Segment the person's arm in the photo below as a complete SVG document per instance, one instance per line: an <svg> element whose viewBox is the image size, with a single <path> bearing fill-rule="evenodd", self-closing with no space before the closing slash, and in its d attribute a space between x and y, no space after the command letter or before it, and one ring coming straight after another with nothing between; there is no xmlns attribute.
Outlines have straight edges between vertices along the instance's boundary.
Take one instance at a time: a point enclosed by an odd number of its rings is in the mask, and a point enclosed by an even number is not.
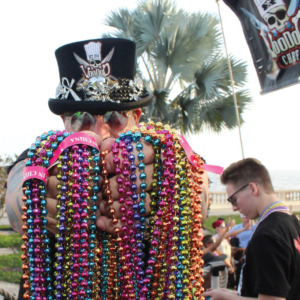
<svg viewBox="0 0 300 300"><path fill-rule="evenodd" d="M226 233L225 238L229 238L233 236L235 236L239 234L244 231L248 230L249 227L243 227L243 228L235 230L230 231Z"/></svg>
<svg viewBox="0 0 300 300"><path fill-rule="evenodd" d="M217 237L215 242L209 245L208 247L204 248L204 254L208 252L214 252L219 246L225 237L229 229L227 226L226 229L223 233L218 235L218 237Z"/></svg>
<svg viewBox="0 0 300 300"><path fill-rule="evenodd" d="M23 182L23 169L25 166L25 160L19 162L10 170L7 181L7 189L5 197L5 202L6 212L8 216L10 224L15 231L23 235L22 225L24 224L22 218L23 213L22 208L24 204L22 199L24 195L23 194L22 184ZM57 231L56 226L57 222L56 217L57 210L56 209L57 201L56 197L57 193L57 187L58 181L55 174L57 171L55 167L49 170L49 176L47 184L47 193L46 197L47 203L47 210L48 212L47 217L48 223L47 227L50 232L54 233Z"/></svg>
<svg viewBox="0 0 300 300"><path fill-rule="evenodd" d="M23 234L22 226L23 224L22 217L23 213L22 209L23 203L22 197L23 197L22 185L23 175L23 169L25 166L25 161L20 161L13 167L9 173L7 181L7 188L5 198L5 205L7 216L8 214L9 221L13 229L18 233Z"/></svg>
<svg viewBox="0 0 300 300"><path fill-rule="evenodd" d="M7 188L5 197L5 201L6 211L11 225L14 230L19 233L23 235L22 224L23 226L22 216L23 214L22 207L24 204L22 199L23 197L23 191L22 187L23 179L23 170L25 166L25 161L21 160L13 166L13 167L9 172L7 182ZM49 170L49 175L46 186L47 193L46 196L47 206L46 204L47 214L47 222L48 220L47 228L49 232L55 234L57 231L57 209L56 207L58 202L57 199L58 192L57 187L59 181L57 178L58 170L55 164ZM102 138L92 132L86 132L94 137L99 147L102 141ZM25 154L25 158L27 157Z"/></svg>
<svg viewBox="0 0 300 300"><path fill-rule="evenodd" d="M211 297L210 300L255 300L253 299L262 300L286 300L286 298L284 298L259 294L258 298L248 297L239 296L236 291L234 291L226 289L217 289L213 290L209 290L203 293L203 296L206 297Z"/></svg>

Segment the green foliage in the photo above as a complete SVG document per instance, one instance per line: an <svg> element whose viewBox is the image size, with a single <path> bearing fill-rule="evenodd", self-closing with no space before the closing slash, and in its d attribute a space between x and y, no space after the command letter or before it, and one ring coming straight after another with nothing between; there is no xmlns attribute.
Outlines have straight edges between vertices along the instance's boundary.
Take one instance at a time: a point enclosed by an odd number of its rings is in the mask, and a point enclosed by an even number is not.
<svg viewBox="0 0 300 300"><path fill-rule="evenodd" d="M23 263L21 259L22 252L20 248L23 243L22 239L20 235L16 233L8 234L0 234L0 248L14 248L17 253L10 254L0 255L0 281L3 281L13 283L19 283L22 275L22 267L21 269ZM5 230L7 226L1 226L1 229Z"/></svg>
<svg viewBox="0 0 300 300"><path fill-rule="evenodd" d="M23 241L19 233L14 233L8 235L4 235L0 233L0 248L17 248L19 249L23 243Z"/></svg>
<svg viewBox="0 0 300 300"><path fill-rule="evenodd" d="M151 105L144 109L143 121L151 120L167 123L183 132L198 132L206 128L219 132L225 128L231 129L238 126L235 107L233 99L233 90L228 67L228 60L224 56L219 20L214 16L200 12L190 13L176 7L176 2L169 0L142 0L134 10L122 9L112 12L106 19L105 24L116 29L110 36L131 39L137 44L138 66L138 72L149 90L153 95L153 100ZM243 122L242 115L248 104L252 101L248 91L243 90L247 73L245 63L230 57L234 80L234 85L241 123Z"/></svg>
<svg viewBox="0 0 300 300"><path fill-rule="evenodd" d="M20 251L20 252L12 254L4 255L0 255L0 281L3 281L13 283L19 283L22 275L22 267L23 261L22 263L21 257L22 251Z"/></svg>
<svg viewBox="0 0 300 300"><path fill-rule="evenodd" d="M13 230L11 226L12 225L0 225L0 230L3 231L12 231Z"/></svg>
<svg viewBox="0 0 300 300"><path fill-rule="evenodd" d="M212 226L212 223L216 221L219 217L223 217L225 221L225 223L227 223L230 217L231 220L235 220L236 224L241 223L241 219L239 214L233 214L235 215L218 216L210 216L205 220L204 227L212 233L214 233L214 230Z"/></svg>
<svg viewBox="0 0 300 300"><path fill-rule="evenodd" d="M22 274L22 269L20 268L11 268L9 269L5 267L3 268L2 269L0 265L0 281L2 281L10 283L19 284Z"/></svg>

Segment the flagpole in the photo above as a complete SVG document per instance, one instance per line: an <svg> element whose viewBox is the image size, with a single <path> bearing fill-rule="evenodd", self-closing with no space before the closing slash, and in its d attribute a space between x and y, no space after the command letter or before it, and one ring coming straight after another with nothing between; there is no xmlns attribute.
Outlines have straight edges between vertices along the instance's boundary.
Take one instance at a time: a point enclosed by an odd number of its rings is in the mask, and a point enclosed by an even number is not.
<svg viewBox="0 0 300 300"><path fill-rule="evenodd" d="M231 62L229 58L224 31L222 19L219 2L221 0L216 0L218 8L218 10L220 21L225 49L229 70L230 77L232 90L233 94L234 103L235 107L236 116L238 125L239 136L241 149L242 154L242 158L244 158L244 153L242 139L240 124L239 110L238 109L237 100L233 82L234 82L232 67Z"/></svg>

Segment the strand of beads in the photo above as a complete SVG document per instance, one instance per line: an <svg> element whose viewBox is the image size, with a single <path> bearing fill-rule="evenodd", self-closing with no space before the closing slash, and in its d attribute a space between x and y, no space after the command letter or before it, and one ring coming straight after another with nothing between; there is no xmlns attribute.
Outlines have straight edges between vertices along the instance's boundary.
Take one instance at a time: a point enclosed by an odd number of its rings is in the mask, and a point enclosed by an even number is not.
<svg viewBox="0 0 300 300"><path fill-rule="evenodd" d="M51 263L48 233L46 228L47 224L46 195L45 184L47 180L47 169L59 157L63 162L61 173L57 176L61 183L57 186L60 191L58 198L58 224L57 247L55 268L54 295L56 299L70 298L83 299L91 299L94 276L94 262L95 234L96 226L95 205L92 206L92 212L90 217L92 232L88 234L88 212L89 192L91 188L88 182L92 179L97 186L99 179L97 165L94 169L95 176L91 178L89 160L98 151L92 147L84 144L80 147L76 144L71 147L72 151L62 148L73 143L72 138L58 150L58 145L66 142L65 138L69 136L68 132L51 131L38 137L28 153L24 175L24 200L25 204L23 208L24 214L23 219L26 223L24 227L25 234L22 259L24 259L24 273L23 277L25 281L24 287L26 290L24 299L53 299L52 292ZM69 234L71 226L74 232L72 236L65 234L66 230ZM93 202L98 201L93 194ZM74 226L69 225L74 218ZM65 271L62 276L63 262ZM59 155L60 151L64 151L63 155ZM74 159L71 163L69 158Z"/></svg>
<svg viewBox="0 0 300 300"><path fill-rule="evenodd" d="M24 196L23 200L25 203L23 220L26 220L25 230L26 238L23 239L25 243L23 249L27 252L24 258L27 265L23 270L25 270L23 277L25 281L24 288L25 290L24 299L52 299L51 270L51 264L48 232L46 227L47 221L46 198L45 200L46 190L45 185L47 174L47 168L50 164L48 160L52 158L54 152L57 148L58 143L69 133L58 131L50 131L41 135L30 148L24 173Z"/></svg>
<svg viewBox="0 0 300 300"><path fill-rule="evenodd" d="M177 289L177 293L184 299L188 299L188 295L192 293L189 277L191 264L190 246L191 230L192 223L191 218L191 201L188 188L188 183L186 169L187 165L187 161L185 159L185 154L182 148L178 143L178 139L176 136L177 156L177 170L178 198L178 205L180 208L179 220L178 224L179 232L178 240L179 258L178 267L182 272L177 276L178 284Z"/></svg>
<svg viewBox="0 0 300 300"><path fill-rule="evenodd" d="M146 300L146 294L148 291L144 281L144 255L143 251L144 247L145 215L146 210L144 201L146 197L145 188L146 190L147 185L145 181L146 173L144 173L145 165L143 161L145 155L141 151L142 144L137 142L141 136L139 133L135 134L129 131L120 135L118 142L124 141L126 145L126 152L124 152L124 156L126 156L130 164L128 169L130 173L128 182L126 179L126 187L130 187L126 193L126 206L130 205L131 210L128 214L132 214L132 222L126 222L129 229L133 234L130 241L131 247L130 251L131 255L130 262L132 277L134 281L130 283L136 293L131 297ZM138 155L133 154L134 148L132 144L133 141L137 143ZM137 173L140 174L139 177L142 181L138 187L136 183L138 178ZM138 166L135 165L136 158L138 158ZM139 194L136 191L141 190ZM124 207L122 210L125 211Z"/></svg>
<svg viewBox="0 0 300 300"><path fill-rule="evenodd" d="M124 299L135 299L137 296L137 291L134 284L136 278L134 270L133 258L136 247L134 224L135 222L133 218L134 214L133 209L133 201L131 197L133 193L131 189L130 174L130 168L131 164L128 158L130 154L127 149L131 142L131 138L125 135L120 137L120 138L117 142L118 147L121 151L121 155L122 161L120 166L123 168L119 170L118 184L119 182L119 192L121 196L121 211L122 215L121 220L123 224L121 231L122 243L121 243L123 254L120 259L121 263L122 277L122 289L123 291L121 297Z"/></svg>
<svg viewBox="0 0 300 300"><path fill-rule="evenodd" d="M103 244L102 248L103 254L101 258L102 272L101 292L101 299L119 299L119 290L120 290L118 278L118 265L117 256L119 251L118 246L121 240L120 237L120 230L116 225L113 235L109 235L104 232L101 234L99 234L100 240L103 240ZM105 158L109 151L101 151L101 157L100 162L102 171L101 173L103 177L104 193L105 197L107 197L107 202L110 207L110 214L112 218L112 222L115 226L118 222L118 220L116 217L116 210L112 207L113 203L113 199L111 198L111 194L110 185L106 168ZM105 269L102 268L105 267Z"/></svg>
<svg viewBox="0 0 300 300"><path fill-rule="evenodd" d="M67 248L65 243L66 235L67 219L68 191L68 180L69 182L68 174L69 168L67 163L68 161L68 155L69 149L66 149L60 157L60 162L62 162L57 165L59 172L57 179L61 182L57 185L58 193L57 197L58 201L57 210L57 215L56 217L58 221L57 227L58 231L56 235L57 244L56 245L57 252L55 253L54 274L55 278L54 285L55 291L55 295L56 299L62 299L67 297L66 291L67 289L66 277L67 276L63 275L71 272L69 267L70 263L70 257L64 254L65 251L68 252L70 248Z"/></svg>
<svg viewBox="0 0 300 300"><path fill-rule="evenodd" d="M150 291L150 298L154 300L157 296L159 283L160 274L160 270L162 267L162 260L163 256L159 253L164 250L164 244L159 245L160 238L162 234L161 228L163 223L160 217L163 213L160 209L158 211L159 191L161 184L161 178L162 174L161 167L161 142L158 138L153 141L154 159L154 167L153 180L151 185L150 202L151 209L150 214L148 231L148 235L150 244L149 255L146 271L145 272L147 281L147 286ZM145 138L145 142L149 143L152 142L152 138L148 134Z"/></svg>
<svg viewBox="0 0 300 300"><path fill-rule="evenodd" d="M73 221L70 227L71 231L71 253L70 253L72 264L72 274L69 281L71 284L71 289L68 296L73 299L77 298L82 299L87 296L85 292L86 283L87 261L87 254L86 250L88 246L86 242L87 230L86 214L84 210L86 204L85 200L88 195L88 193L82 190L83 188L82 184L86 183L88 185L86 178L89 174L84 168L83 164L84 160L83 154L78 145L73 145L71 153L71 164L70 162L71 172L70 176L74 181L72 182L71 191L72 195L70 204L68 213Z"/></svg>
<svg viewBox="0 0 300 300"><path fill-rule="evenodd" d="M153 218L151 218L149 223L158 227L164 225L165 232L158 229L162 228L156 228L149 233L154 237L151 241L151 245L149 253L150 257L147 262L146 275L145 282L148 283L148 287L150 288L150 280L154 278L157 282L153 282L153 286L156 288L151 291L151 296L156 296L157 292L163 294L163 289L162 285L165 283L164 278L165 271L167 267L168 263L167 262L163 263L165 255L166 243L167 238L166 233L168 230L168 222L161 219L166 216L164 212L166 204L161 198L167 197L167 191L162 191L161 193L158 189L158 201L151 201L152 210L152 214ZM140 128L143 135L146 143L152 143L152 136L146 133L147 129L145 128ZM161 181L156 181L160 187L162 186ZM153 136L156 135L154 131L152 131ZM159 216L157 219L155 210ZM156 193L152 192L153 197ZM152 184L152 187L155 187L155 184ZM161 163L159 160L159 166ZM154 174L157 174L155 170ZM158 141L156 139L156 144ZM157 211L157 206L159 208ZM157 203L159 203L159 207Z"/></svg>
<svg viewBox="0 0 300 300"><path fill-rule="evenodd" d="M65 222L58 225L59 231L64 235L56 239L64 243L57 248L57 252L63 251L65 259L65 266L63 276L58 274L63 283L58 285L61 290L63 285L63 294L56 294L57 299L67 297L73 299L91 299L96 294L93 282L96 277L94 273L95 269L96 227L96 217L95 213L97 209L95 203L97 200L98 183L100 179L98 175L100 170L97 164L92 168L90 164L90 159L95 162L95 158L98 151L95 149L84 145L74 145L66 149L61 159L66 162L61 169L69 174L58 177L66 179L69 176L67 198L67 202L65 204L65 195L59 198L60 202L58 206L59 211L66 212L66 217L61 218L58 214L58 220ZM56 271L61 270L61 265L57 264ZM92 169L95 176L90 176ZM93 181L93 187L89 184ZM56 292L59 290L56 285ZM92 194L90 198L90 191Z"/></svg>
<svg viewBox="0 0 300 300"><path fill-rule="evenodd" d="M147 195L145 191L147 188L146 178L147 176L145 172L145 165L143 161L146 155L142 152L143 148L143 144L139 142L141 136L140 132L133 135L133 141L136 142L136 149L138 153L137 157L139 161L137 169L135 165L132 160L131 169L132 173L131 177L133 194L132 199L134 202L133 208L135 212L134 217L136 221L135 226L134 224L136 234L135 234L137 250L136 257L134 264L136 265L137 279L137 288L139 292L139 299L146 300L146 296L149 290L146 285L144 278L145 275L144 270L145 263L144 261L145 255L143 251L145 247L144 242L145 222L146 220L145 215L146 213L145 202ZM139 186L140 190L140 194L136 193L138 187L135 183L138 178L141 182ZM130 147L133 149L133 146Z"/></svg>
<svg viewBox="0 0 300 300"><path fill-rule="evenodd" d="M175 167L173 159L174 154L173 137L168 131L158 124L156 127L156 133L160 136L162 148L161 155L162 170L161 179L160 198L158 202L159 208L163 211L162 224L162 237L160 247L164 247L161 252L163 264L160 273L164 276L159 278L159 285L158 289L159 293L159 297L163 297L163 295L170 299L174 299L174 292L175 288L174 283L175 278L174 273L176 270L175 261L176 257L173 252L174 243L177 242L177 238L173 230L174 221L173 217L176 217L176 212L174 209L174 193L175 195L174 185Z"/></svg>
<svg viewBox="0 0 300 300"><path fill-rule="evenodd" d="M140 291L137 287L137 273L135 272L138 267L137 247L136 230L135 225L137 224L136 215L136 211L135 207L136 203L136 193L137 187L134 181L135 175L133 172L135 171L136 167L134 163L135 159L135 155L132 153L133 147L131 143L132 139L132 135L128 132L125 134L121 134L118 140L120 145L124 145L123 149L121 153L123 160L122 164L123 170L122 172L123 176L123 185L125 189L125 206L122 207L124 214L123 216L127 226L123 227L124 234L127 227L127 235L123 236L124 240L124 246L123 246L126 251L125 257L127 264L127 270L128 282L127 284L128 294L126 297L134 299L140 295ZM127 242L125 239L126 236ZM124 171L126 172L124 175Z"/></svg>
<svg viewBox="0 0 300 300"><path fill-rule="evenodd" d="M99 186L101 169L100 166L100 156L96 154L99 152L94 148L92 148L92 161L93 175L92 179L93 183L92 190L92 194L90 198L91 203L89 221L90 219L89 232L89 240L91 241L89 255L89 277L88 286L91 290L91 298L95 299L99 298L100 286L101 269L98 263L99 261L98 254L100 250L98 246L99 241L98 240L98 232L97 228L96 223L97 218L96 213L98 210L98 194L100 190Z"/></svg>
<svg viewBox="0 0 300 300"><path fill-rule="evenodd" d="M58 158L58 215L58 229L54 269L54 285L52 286L46 224L45 181L34 178L25 182L24 191L24 228L23 265L26 292L25 299L139 299L143 300L170 299L202 299L202 285L201 220L201 166L202 162L200 158L196 167L190 163L175 131L159 123L152 122L120 135L112 147L119 195L120 211L115 212L105 160L108 152L102 152L99 157L96 150L92 146L74 144L66 146ZM53 153L66 137L63 133L50 132L38 139L30 154L29 164L46 168L51 166ZM110 208L110 214L115 228L114 235L96 230L96 212L98 208L98 195L99 191ZM147 185L144 145L152 147L154 151L154 171L151 185ZM150 247L145 259L145 246L146 214L145 203L150 198L151 210L147 224L147 234ZM100 171L103 178L103 187L99 189ZM117 213L121 215L121 227L118 227Z"/></svg>
<svg viewBox="0 0 300 300"><path fill-rule="evenodd" d="M203 183L203 178L202 176L204 172L202 166L204 163L200 156L196 154L194 158L197 163L197 167L191 164L187 163L187 175L189 179L190 196L192 200L192 221L193 219L192 229L191 246L190 246L192 258L191 260L192 264L191 269L190 267L191 272L190 281L192 284L194 291L194 295L196 299L204 300L204 297L200 296L204 292L204 288L202 287L204 280L201 276L203 273L202 267L204 263L202 259L203 254L202 247L203 246L202 239L203 236L201 228L202 228L201 221L202 216L201 211L201 201L202 203L201 195L203 191L201 187Z"/></svg>
<svg viewBox="0 0 300 300"><path fill-rule="evenodd" d="M98 150L94 148L87 147L87 145L82 145L83 150L84 150L82 154L84 159L82 166L86 169L81 175L87 180L82 183L84 190L83 194L84 202L83 201L85 215L81 215L82 219L84 216L87 230L87 234L82 237L85 239L85 244L87 245L85 253L87 261L86 278L86 282L81 285L84 290L86 286L87 288L86 293L88 297L84 298L89 300L93 299L92 296L97 294L100 288L94 288L94 282L97 282L97 277L95 276L97 271L95 267L96 263L95 251L96 247L96 211L98 210L97 201L98 201L97 192L99 192L99 187L98 185L100 181L100 168L98 164L99 162ZM90 191L92 191L91 198L89 195ZM92 168L91 163L95 164ZM88 220L91 224L87 225ZM91 187L90 182L92 182L92 186Z"/></svg>
<svg viewBox="0 0 300 300"><path fill-rule="evenodd" d="M151 215L149 223L151 227L150 231L151 241L152 245L149 254L154 256L148 260L148 266L146 270L147 277L152 280L151 293L151 299L155 299L155 297L173 299L189 299L195 290L194 295L195 299L200 299L202 291L201 287L202 283L201 278L201 256L199 252L201 248L201 235L199 234L201 227L201 215L200 200L196 203L190 188L191 178L187 172L191 167L181 146L178 141L178 135L168 127L161 124L148 123L148 126L142 126L138 129L145 136L145 141L150 142L156 141L156 145L162 144L158 148L154 145L156 161L152 187L156 192L152 191L151 196ZM166 202L161 201L162 186L167 187L168 195L173 194L167 198L167 203L172 203L164 211L158 205L158 203L163 206ZM169 160L162 160L158 157L161 155L158 149L162 149L165 156L169 156ZM202 172L197 168L193 167L194 174L198 174ZM170 174L174 174L176 182L169 179ZM197 222L195 228L191 230L194 218ZM171 166L171 165L176 163L175 174ZM169 170L160 166L164 165L170 166ZM170 232L167 236L163 232ZM162 265L156 262L162 261ZM170 246L165 248L164 244ZM199 274L194 273L199 270ZM159 276L163 274L168 276ZM199 182L194 185L198 186ZM195 250L197 245L198 251Z"/></svg>

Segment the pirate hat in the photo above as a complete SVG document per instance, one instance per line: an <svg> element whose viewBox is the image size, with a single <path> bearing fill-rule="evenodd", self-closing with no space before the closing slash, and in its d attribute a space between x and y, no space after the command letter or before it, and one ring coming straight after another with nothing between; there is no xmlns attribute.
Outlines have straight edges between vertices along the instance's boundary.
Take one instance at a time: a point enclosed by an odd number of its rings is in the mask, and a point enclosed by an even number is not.
<svg viewBox="0 0 300 300"><path fill-rule="evenodd" d="M55 114L62 114L66 112L73 112L84 111L94 114L103 114L107 111L117 111L130 110L146 106L151 102L152 95L144 92L141 81L134 80L136 61L136 52L135 43L129 40L116 38L107 38L103 39L87 40L65 45L57 49L55 53L59 70L60 82L57 88L55 99L49 99L49 108Z"/></svg>

